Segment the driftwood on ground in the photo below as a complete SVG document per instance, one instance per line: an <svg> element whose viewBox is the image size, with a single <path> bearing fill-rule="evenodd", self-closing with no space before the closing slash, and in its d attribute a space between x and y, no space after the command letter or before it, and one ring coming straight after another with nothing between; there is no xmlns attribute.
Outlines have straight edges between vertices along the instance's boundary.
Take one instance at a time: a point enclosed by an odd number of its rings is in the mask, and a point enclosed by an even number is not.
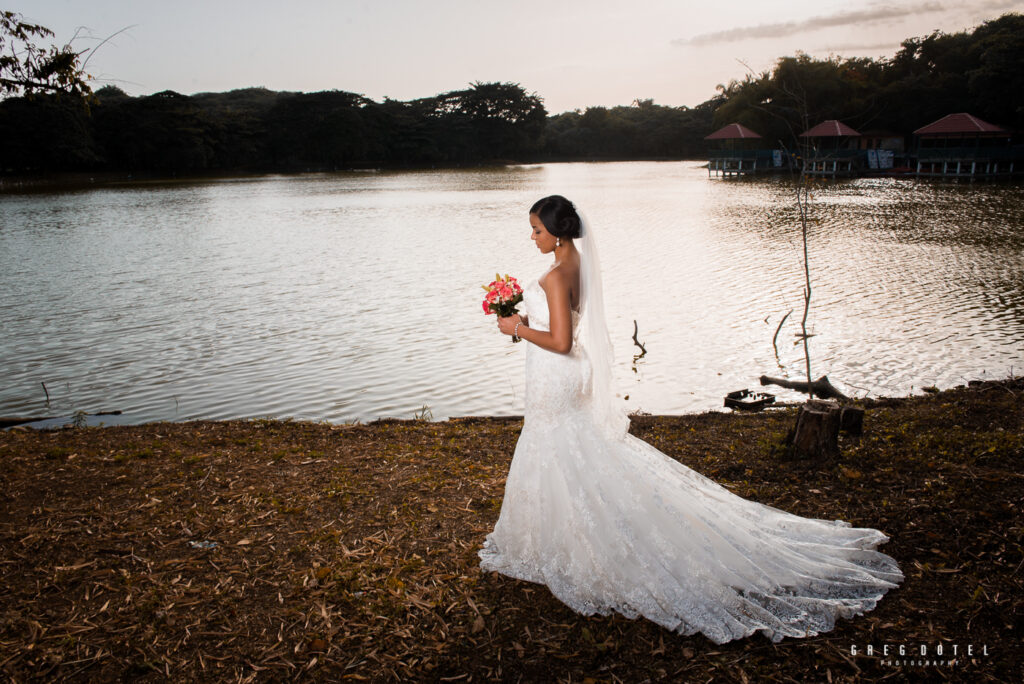
<svg viewBox="0 0 1024 684"><path fill-rule="evenodd" d="M811 383L810 386L815 397L824 398L832 398L840 400L849 400L849 398L831 384L827 377L823 375L819 378ZM803 392L808 392L808 383L805 381L794 381L762 375L760 378L760 385L767 385L771 384Z"/></svg>
<svg viewBox="0 0 1024 684"><path fill-rule="evenodd" d="M0 417L0 429L3 429L31 423L56 419L56 416L9 416L7 417ZM116 410L112 411L101 411L89 414L82 414L85 416L95 416L122 415L122 410ZM69 417L67 421L72 422L75 417Z"/></svg>
<svg viewBox="0 0 1024 684"><path fill-rule="evenodd" d="M644 344L638 340L638 325L636 320L634 318L634 332L632 338L634 342L635 346L640 348L641 352L634 360L641 358L646 355L647 351Z"/></svg>

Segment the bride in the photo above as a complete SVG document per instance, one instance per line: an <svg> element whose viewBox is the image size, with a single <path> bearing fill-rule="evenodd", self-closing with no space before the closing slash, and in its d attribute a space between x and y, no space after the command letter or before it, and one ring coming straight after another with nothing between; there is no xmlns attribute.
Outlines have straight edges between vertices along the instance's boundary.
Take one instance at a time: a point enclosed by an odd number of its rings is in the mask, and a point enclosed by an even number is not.
<svg viewBox="0 0 1024 684"><path fill-rule="evenodd" d="M614 403L611 378L611 346L605 322L599 265L593 236L570 201L557 195L541 199L530 209L531 238L542 253L555 255L552 266L524 291L523 314L499 319L500 332L527 340L524 424L509 471L499 520L480 551L482 569L546 585L557 598L582 615L620 613L631 618L641 616L687 636L699 632L718 644L745 637L758 630L771 639L812 636L832 629L838 617L850 617L872 609L883 594L904 579L894 559L873 549L889 539L878 530L850 527L847 523L803 518L741 498L627 433L629 418Z"/></svg>

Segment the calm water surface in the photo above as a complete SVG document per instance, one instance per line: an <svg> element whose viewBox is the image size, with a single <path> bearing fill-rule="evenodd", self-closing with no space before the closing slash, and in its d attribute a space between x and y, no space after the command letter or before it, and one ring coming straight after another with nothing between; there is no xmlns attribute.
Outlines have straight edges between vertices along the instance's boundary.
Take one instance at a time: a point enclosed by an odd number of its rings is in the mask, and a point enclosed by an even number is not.
<svg viewBox="0 0 1024 684"><path fill-rule="evenodd" d="M426 405L434 417L522 413L524 345L512 345L480 311L480 286L500 270L529 280L550 265L530 242L526 211L538 197L557 192L574 199L598 232L620 389L629 409L661 414L717 409L727 391L756 385L760 374L799 377L803 372L801 350L793 344L802 306L802 253L793 188L785 179L711 181L697 163L553 164L549 165L449 171L380 172L130 185L67 191L0 195L0 323L0 415L35 415L121 409L127 422L272 416L339 421L412 416ZM855 396L900 395L1024 370L1024 204L1020 184L953 184L900 179L862 179L823 185L811 199L812 369ZM633 319L649 354L634 363ZM771 340L781 317L794 310L779 334L778 357Z"/></svg>

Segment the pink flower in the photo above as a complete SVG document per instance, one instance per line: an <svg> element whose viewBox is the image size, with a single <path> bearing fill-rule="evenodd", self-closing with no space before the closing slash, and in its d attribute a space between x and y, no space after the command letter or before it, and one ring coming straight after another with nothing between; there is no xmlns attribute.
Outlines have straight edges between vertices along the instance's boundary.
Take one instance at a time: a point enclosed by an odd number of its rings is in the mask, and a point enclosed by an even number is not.
<svg viewBox="0 0 1024 684"><path fill-rule="evenodd" d="M516 306L523 300L523 289L515 278L508 275L496 274L495 280L481 287L487 292L481 304L485 314L489 315L493 313L505 317L517 314ZM518 338L512 341L517 342Z"/></svg>

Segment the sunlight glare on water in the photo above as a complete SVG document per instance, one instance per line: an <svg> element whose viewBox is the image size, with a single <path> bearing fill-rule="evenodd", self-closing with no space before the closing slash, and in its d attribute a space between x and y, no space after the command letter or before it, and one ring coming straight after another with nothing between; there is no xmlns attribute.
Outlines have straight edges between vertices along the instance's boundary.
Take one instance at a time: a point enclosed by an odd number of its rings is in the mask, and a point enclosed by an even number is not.
<svg viewBox="0 0 1024 684"><path fill-rule="evenodd" d="M575 201L595 228L601 250L618 385L630 408L658 414L714 410L728 391L756 385L760 374L802 378L802 349L794 345L802 309L803 263L794 187L786 178L719 181L694 162L527 165L466 170L371 172L152 183L0 196L1 289L0 415L44 415L120 408L127 422L272 416L335 421L411 416L426 405L434 417L522 413L523 345L511 345L480 308L481 286L501 270L529 281L550 265L530 241L526 210L539 197L558 192ZM1024 369L1024 217L1020 184L958 184L882 178L824 183L812 193L810 226L812 375L826 375L852 396L904 395L930 385L949 387L970 379L1004 377ZM634 364L634 319L649 353ZM793 310L780 332L777 358L771 340L780 319Z"/></svg>

